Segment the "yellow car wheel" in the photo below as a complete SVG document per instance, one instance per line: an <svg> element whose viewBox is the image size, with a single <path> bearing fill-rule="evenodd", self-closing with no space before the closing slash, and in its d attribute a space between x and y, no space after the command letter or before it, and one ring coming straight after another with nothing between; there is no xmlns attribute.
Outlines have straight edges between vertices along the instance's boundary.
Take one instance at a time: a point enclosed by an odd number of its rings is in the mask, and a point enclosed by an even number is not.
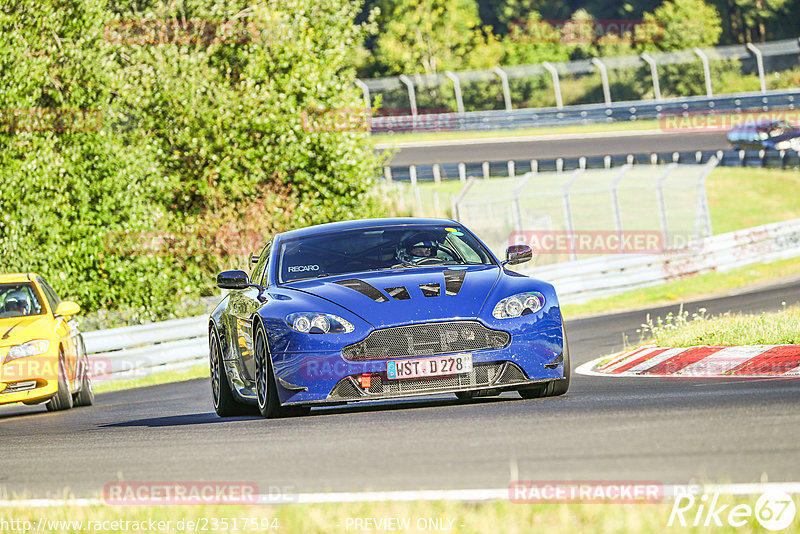
<svg viewBox="0 0 800 534"><path fill-rule="evenodd" d="M64 359L63 351L59 349L58 376L58 389L55 395L45 404L48 411L58 411L72 408L73 404L73 400L68 381Z"/></svg>

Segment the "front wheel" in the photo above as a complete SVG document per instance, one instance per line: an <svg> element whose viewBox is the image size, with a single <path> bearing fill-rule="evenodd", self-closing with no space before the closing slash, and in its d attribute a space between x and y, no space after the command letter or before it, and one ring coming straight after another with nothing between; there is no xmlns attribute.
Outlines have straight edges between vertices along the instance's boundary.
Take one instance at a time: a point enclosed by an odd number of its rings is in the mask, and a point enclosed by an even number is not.
<svg viewBox="0 0 800 534"><path fill-rule="evenodd" d="M278 395L277 386L263 328L257 327L255 338L255 353L256 387L259 411L263 417L268 418L290 417L309 413L310 409L306 407L281 407Z"/></svg>
<svg viewBox="0 0 800 534"><path fill-rule="evenodd" d="M59 349L58 370L58 389L56 393L46 404L47 411L58 411L70 409L73 405L73 399L69 385L63 351Z"/></svg>

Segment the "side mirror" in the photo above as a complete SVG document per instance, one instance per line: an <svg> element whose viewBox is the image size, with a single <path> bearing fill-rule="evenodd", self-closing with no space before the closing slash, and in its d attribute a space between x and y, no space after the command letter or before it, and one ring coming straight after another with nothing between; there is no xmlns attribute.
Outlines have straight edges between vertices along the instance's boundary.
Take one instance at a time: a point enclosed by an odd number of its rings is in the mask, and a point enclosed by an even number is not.
<svg viewBox="0 0 800 534"><path fill-rule="evenodd" d="M228 271L224 271L218 274L217 279L217 287L224 289L229 289L238 290L247 288L249 285L249 279L247 273L241 270L230 270Z"/></svg>
<svg viewBox="0 0 800 534"><path fill-rule="evenodd" d="M80 308L78 304L74 302L70 301L63 301L55 308L54 315L58 316L67 317L75 315L80 312Z"/></svg>
<svg viewBox="0 0 800 534"><path fill-rule="evenodd" d="M514 265L524 263L531 260L533 256L533 252L530 246L526 245L512 245L507 248L506 253L506 261L503 263L510 265Z"/></svg>

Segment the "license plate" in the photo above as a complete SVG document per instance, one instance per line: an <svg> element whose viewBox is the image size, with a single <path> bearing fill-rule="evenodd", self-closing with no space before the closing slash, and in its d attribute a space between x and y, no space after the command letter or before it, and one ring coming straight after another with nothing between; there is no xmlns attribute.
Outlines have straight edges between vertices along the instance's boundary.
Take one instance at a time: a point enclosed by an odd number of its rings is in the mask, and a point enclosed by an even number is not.
<svg viewBox="0 0 800 534"><path fill-rule="evenodd" d="M472 371L472 355L468 353L454 355L407 360L397 360L387 362L387 374L389 380L408 378L431 377L458 374L467 373Z"/></svg>

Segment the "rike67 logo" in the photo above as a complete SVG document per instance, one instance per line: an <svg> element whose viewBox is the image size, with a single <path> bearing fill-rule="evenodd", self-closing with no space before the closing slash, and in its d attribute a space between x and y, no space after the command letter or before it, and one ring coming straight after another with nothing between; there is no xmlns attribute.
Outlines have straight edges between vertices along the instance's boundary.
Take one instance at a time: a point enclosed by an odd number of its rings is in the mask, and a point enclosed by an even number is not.
<svg viewBox="0 0 800 534"><path fill-rule="evenodd" d="M796 504L790 495L780 490L769 490L761 495L756 502L755 507L745 504L732 505L720 503L719 493L696 495L689 494L677 496L670 514L667 526L689 526L698 527L721 526L725 523L734 527L741 527L747 524L753 517L765 529L772 531L780 531L791 525L796 515Z"/></svg>

